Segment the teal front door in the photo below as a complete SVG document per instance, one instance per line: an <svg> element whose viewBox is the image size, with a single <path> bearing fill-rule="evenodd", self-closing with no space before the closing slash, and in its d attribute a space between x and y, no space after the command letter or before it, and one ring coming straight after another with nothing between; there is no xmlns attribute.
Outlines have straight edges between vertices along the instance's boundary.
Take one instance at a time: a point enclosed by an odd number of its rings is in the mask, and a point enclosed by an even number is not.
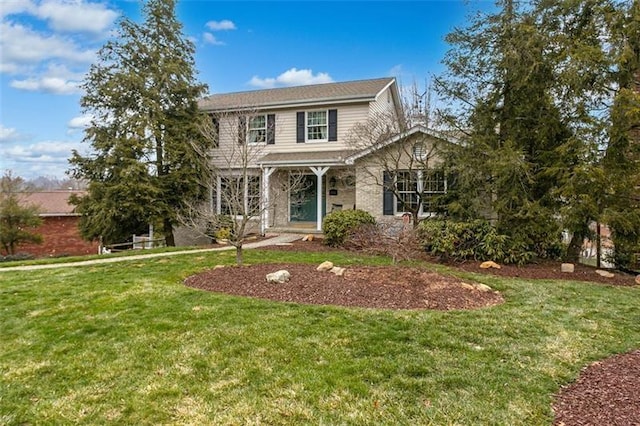
<svg viewBox="0 0 640 426"><path fill-rule="evenodd" d="M305 175L299 188L290 194L290 221L296 221L313 222L317 221L317 177L314 175Z"/></svg>

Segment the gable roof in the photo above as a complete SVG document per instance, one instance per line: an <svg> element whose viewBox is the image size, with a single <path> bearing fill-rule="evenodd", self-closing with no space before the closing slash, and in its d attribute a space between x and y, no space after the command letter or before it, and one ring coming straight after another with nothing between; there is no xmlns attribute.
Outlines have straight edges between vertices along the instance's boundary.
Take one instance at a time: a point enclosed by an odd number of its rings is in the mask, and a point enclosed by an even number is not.
<svg viewBox="0 0 640 426"><path fill-rule="evenodd" d="M341 103L357 101L373 101L385 89L395 83L395 78L383 78L343 82L289 87L211 95L201 100L199 104L202 109L209 111L230 111L255 108L294 106L310 105L328 103ZM394 91L394 96L398 95Z"/></svg>
<svg viewBox="0 0 640 426"><path fill-rule="evenodd" d="M415 134L420 134L449 143L455 143L458 142L449 137L447 137L442 133L428 128L423 125L415 125L409 129L386 140L376 143L345 158L345 163L349 165L354 165L355 161L385 147L407 138Z"/></svg>
<svg viewBox="0 0 640 426"><path fill-rule="evenodd" d="M74 216L78 215L74 212L75 206L70 204L68 200L72 194L81 195L85 194L85 191L46 191L42 192L31 192L21 194L20 199L21 204L34 205L40 209L39 216L43 217L64 216Z"/></svg>

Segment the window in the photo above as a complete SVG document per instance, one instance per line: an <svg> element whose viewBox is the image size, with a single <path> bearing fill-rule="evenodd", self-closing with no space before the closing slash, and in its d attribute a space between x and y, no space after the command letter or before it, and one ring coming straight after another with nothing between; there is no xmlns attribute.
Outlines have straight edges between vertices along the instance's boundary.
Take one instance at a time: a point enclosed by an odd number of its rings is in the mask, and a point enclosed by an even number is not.
<svg viewBox="0 0 640 426"><path fill-rule="evenodd" d="M313 111L311 112L307 112L306 125L306 133L308 141L324 141L328 139L328 126L327 111Z"/></svg>
<svg viewBox="0 0 640 426"><path fill-rule="evenodd" d="M438 196L446 193L447 189L447 182L443 171L428 171L423 173L423 186L422 205L421 214L426 214L435 212L435 201Z"/></svg>
<svg viewBox="0 0 640 426"><path fill-rule="evenodd" d="M396 200L396 212L402 212L412 210L416 208L418 203L417 193L418 189L418 177L416 172L401 171L397 173L396 180L396 186L398 194Z"/></svg>
<svg viewBox="0 0 640 426"><path fill-rule="evenodd" d="M436 209L436 198L447 193L447 182L444 172L440 170L430 170L426 171L399 171L394 174L385 171L384 178L385 184L383 202L383 212L386 216L409 211L414 211L418 208L418 215L428 215L434 213ZM392 194L395 187L396 194Z"/></svg>
<svg viewBox="0 0 640 426"><path fill-rule="evenodd" d="M296 143L315 142L330 142L338 140L338 109L330 109L322 111L300 111L296 113Z"/></svg>
<svg viewBox="0 0 640 426"><path fill-rule="evenodd" d="M258 116L249 117L248 122L248 132L247 137L248 143L262 143L266 142L267 128L267 120L265 115L260 115Z"/></svg>
<svg viewBox="0 0 640 426"><path fill-rule="evenodd" d="M248 176L245 184L245 179L241 177L222 177L219 181L219 193L218 207L217 211L221 214L235 216L247 215L248 216L255 216L259 214L260 210L260 176Z"/></svg>

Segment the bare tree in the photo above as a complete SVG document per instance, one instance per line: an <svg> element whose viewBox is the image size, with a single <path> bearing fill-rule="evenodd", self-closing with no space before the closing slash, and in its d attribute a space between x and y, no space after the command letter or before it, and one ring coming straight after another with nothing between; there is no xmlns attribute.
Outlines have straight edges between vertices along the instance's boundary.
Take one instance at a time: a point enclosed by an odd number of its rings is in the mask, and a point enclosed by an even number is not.
<svg viewBox="0 0 640 426"><path fill-rule="evenodd" d="M201 130L209 142L208 152L200 152L200 157L207 171L205 180L201 183L207 190L210 195L208 203L194 202L189 204L187 212L180 217L180 223L203 236L213 239L226 239L236 250L236 261L240 266L243 262L243 245L250 233L255 232L264 218L282 198L301 189L304 181L301 173L289 173L287 179L282 179L272 182L270 173L262 168L259 161L266 153L266 147L275 139L275 115L266 114L253 109L246 109L237 112L212 114Z"/></svg>

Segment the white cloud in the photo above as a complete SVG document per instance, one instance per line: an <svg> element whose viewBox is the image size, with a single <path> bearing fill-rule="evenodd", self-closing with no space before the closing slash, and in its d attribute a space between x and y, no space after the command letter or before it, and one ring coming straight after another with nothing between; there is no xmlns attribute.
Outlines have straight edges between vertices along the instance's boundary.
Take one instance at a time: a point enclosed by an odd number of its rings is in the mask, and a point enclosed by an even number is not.
<svg viewBox="0 0 640 426"><path fill-rule="evenodd" d="M9 146L4 145L0 147L0 157L3 158L3 167L7 169L16 171L17 174L25 178L33 178L39 176L56 176L60 177L64 176L64 172L69 168L68 160L73 149L80 150L81 146L80 142L46 141L24 145L20 144L16 144Z"/></svg>
<svg viewBox="0 0 640 426"><path fill-rule="evenodd" d="M85 32L98 34L103 33L109 29L119 14L100 3L88 3L81 0L45 0L40 4L35 13L40 18L48 21L51 28L57 31L72 32Z"/></svg>
<svg viewBox="0 0 640 426"><path fill-rule="evenodd" d="M16 130L15 128L10 128L4 127L1 123L0 126L0 142L11 141L13 141L19 138L19 134Z"/></svg>
<svg viewBox="0 0 640 426"><path fill-rule="evenodd" d="M85 115L81 116L75 117L70 120L67 125L70 129L83 129L89 126L90 125L92 120L93 120L93 116L89 115Z"/></svg>
<svg viewBox="0 0 640 426"><path fill-rule="evenodd" d="M80 82L67 80L57 77L44 77L40 78L11 81L10 86L17 89L29 91L35 91L56 94L62 94L66 95L71 94L78 94L82 92L79 86Z"/></svg>
<svg viewBox="0 0 640 426"><path fill-rule="evenodd" d="M216 37L212 34L206 31L203 35L203 40L204 38L205 43L215 45L224 45L225 43L216 39Z"/></svg>
<svg viewBox="0 0 640 426"><path fill-rule="evenodd" d="M21 25L2 21L0 25L0 42L1 60L3 71L18 70L23 66L37 64L48 59L59 59L79 63L92 63L95 58L95 50L79 47L74 41L55 35L43 35Z"/></svg>
<svg viewBox="0 0 640 426"><path fill-rule="evenodd" d="M403 73L403 69L402 64L397 64L390 69L388 73L389 76L398 77Z"/></svg>
<svg viewBox="0 0 640 426"><path fill-rule="evenodd" d="M9 0L3 2L0 8L0 17L3 17L16 14L27 13L34 13L36 9L35 4L30 0Z"/></svg>
<svg viewBox="0 0 640 426"><path fill-rule="evenodd" d="M252 86L263 88L270 88L278 86L293 86L328 83L333 82L333 80L328 73L318 73L314 75L312 70L308 69L302 69L292 68L274 78L261 78L257 76L253 76L249 83Z"/></svg>
<svg viewBox="0 0 640 426"><path fill-rule="evenodd" d="M237 29L235 25L232 21L228 20L224 20L220 21L210 21L206 23L206 27L213 31L233 30Z"/></svg>

